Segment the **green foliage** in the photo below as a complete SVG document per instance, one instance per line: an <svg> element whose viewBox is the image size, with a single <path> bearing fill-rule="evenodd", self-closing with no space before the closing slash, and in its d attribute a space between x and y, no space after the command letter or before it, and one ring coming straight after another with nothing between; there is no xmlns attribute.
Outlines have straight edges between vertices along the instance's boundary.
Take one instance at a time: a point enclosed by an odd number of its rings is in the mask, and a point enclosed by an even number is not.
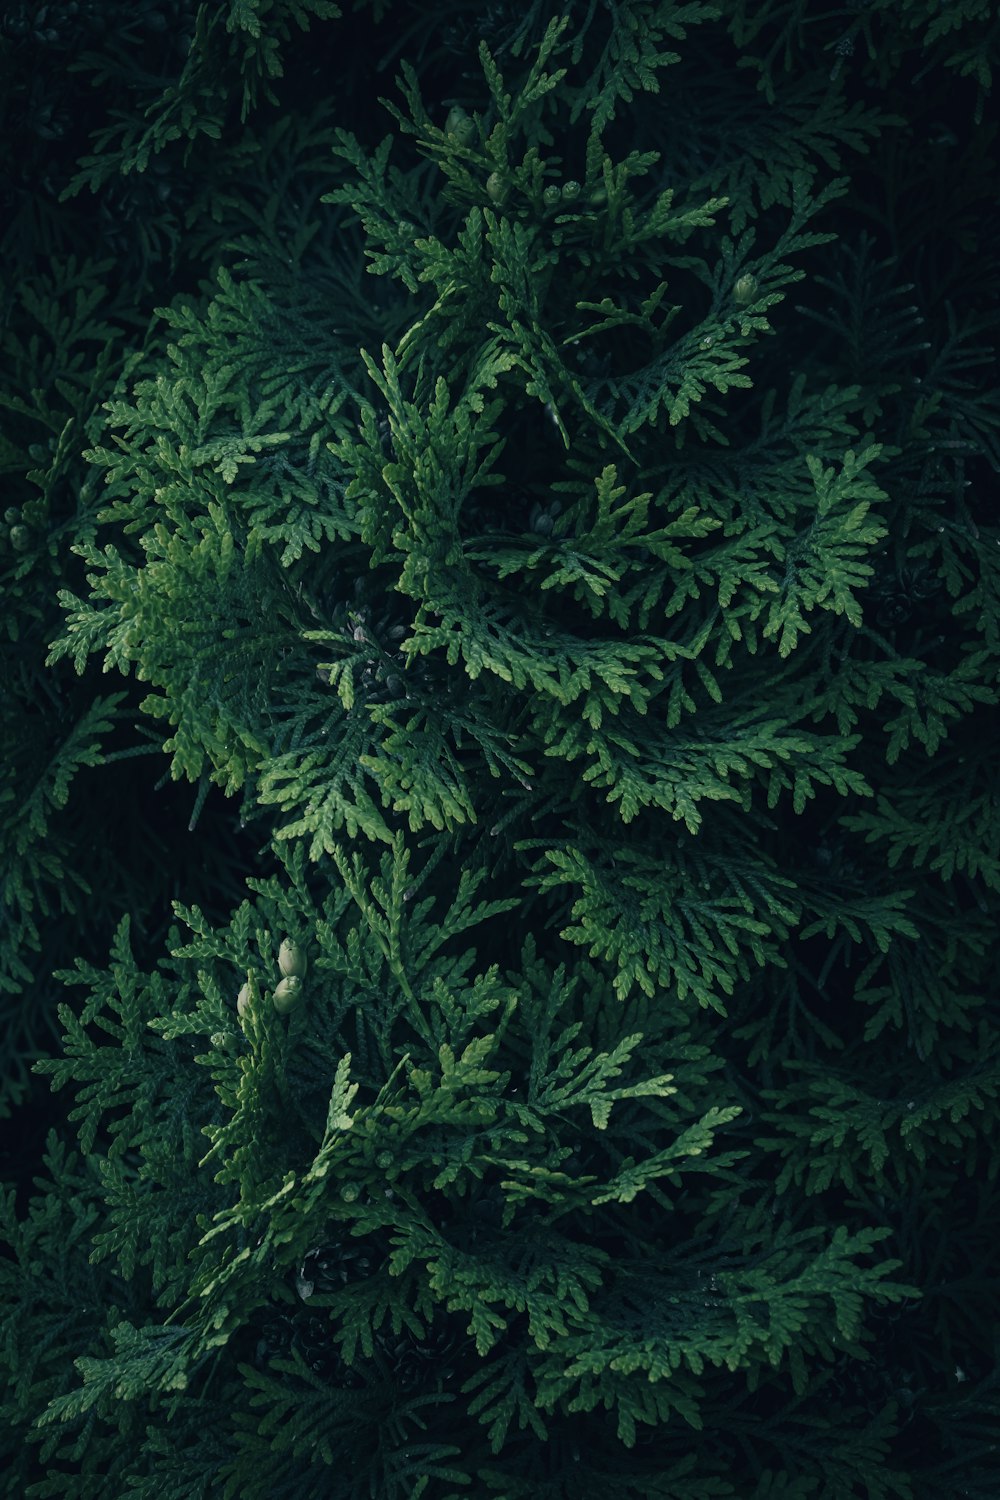
<svg viewBox="0 0 1000 1500"><path fill-rule="evenodd" d="M227 121L230 80L240 79L240 119L243 123L259 101L278 102L270 82L283 75L282 52L296 30L308 30L312 21L340 17L340 7L328 0L232 0L220 7L186 4L179 7L181 24L189 28L177 37L173 56L184 62L174 78L168 70L146 73L136 81L134 27L143 25L141 13L112 37L110 47L98 54L84 53L71 65L74 71L90 74L91 87L108 87L127 77L149 102L133 102L131 118L120 118L92 135L95 155L80 158L79 171L66 190L69 197L87 187L94 189L114 174L144 173L152 158L178 139L186 141L185 164L190 160L190 149L202 136L218 141Z"/></svg>
<svg viewBox="0 0 1000 1500"><path fill-rule="evenodd" d="M890 1231L791 1231L753 1213L697 1250L698 1276L712 1274L707 1316L691 1273L698 1240L688 1195L730 1172L742 1153L719 1148L740 1109L715 1106L693 1120L687 1098L701 1071L667 1031L626 1033L627 1008L600 1050L582 1042L609 1001L596 972L551 971L527 938L518 968L478 970L454 940L514 904L476 900L481 878L464 873L442 911L399 835L377 869L338 854L338 878L321 897L300 850L283 879L267 880L220 931L194 911L182 914L192 933L151 975L136 970L123 925L111 967L102 973L81 964L63 978L88 990L82 1012L63 1005L64 1055L38 1067L78 1090L82 1148L98 1170L107 1228L95 1236L91 1264L112 1260L124 1285L148 1280L152 1322L109 1316L107 1352L74 1360L81 1382L51 1395L40 1428L94 1416L114 1425L132 1401L177 1410L173 1395L225 1380L234 1414L269 1399L260 1437L288 1425L289 1395L274 1384L282 1372L305 1394L285 1441L251 1480L242 1421L230 1419L223 1475L260 1496L304 1450L292 1433L325 1416L334 1393L297 1358L264 1363L254 1332L267 1316L303 1303L330 1328L327 1358L339 1368L344 1421L371 1423L387 1396L387 1338L450 1326L454 1384L432 1428L483 1423L498 1454L512 1418L541 1436L548 1415L608 1407L621 1442L674 1409L699 1427L697 1379L708 1366L748 1371L788 1359L798 1387L812 1359L859 1338L864 1299L897 1299L913 1290L885 1279L896 1261L862 1271L857 1261ZM668 1204L696 1237L659 1261L603 1249L593 1229L649 1196ZM301 933L309 956L307 1012L296 1010L287 1026L266 997L280 929ZM409 1413L425 1428L436 1402L401 1403L377 1440L384 1485L404 1483L397 1471ZM317 1286L307 1275L318 1244L356 1270ZM634 1156L636 1111L656 1106L660 1149ZM435 1465L462 1449L433 1442L417 1451L439 1479L464 1476ZM231 992L248 974L251 1002L239 1018ZM320 1445L308 1462L331 1465L337 1448ZM189 1061L181 1079L169 1075L180 1045ZM452 1403L470 1394L467 1418Z"/></svg>
<svg viewBox="0 0 1000 1500"><path fill-rule="evenodd" d="M24 290L4 298L1 466L12 501L0 541L5 709L0 738L0 994L11 1009L3 1107L23 1105L32 1069L66 1105L37 1177L24 1155L2 1197L2 1449L11 1497L527 1497L557 1500L985 1500L997 1490L998 1061L994 972L1000 841L993 760L1000 676L1000 534L989 502L1000 466L993 133L982 128L957 169L953 148L989 92L997 23L981 4L835 6L814 18L799 4L357 4L97 5L22 7L0 30L19 168L4 243ZM57 145L42 93L61 70L85 149ZM290 998L278 962L284 939L304 954Z"/></svg>
<svg viewBox="0 0 1000 1500"><path fill-rule="evenodd" d="M985 0L962 0L944 9L928 0L868 0L865 6L833 6L824 16L827 52L834 56L834 77L844 68L856 68L855 53L864 61L866 74L884 86L890 75L901 72L916 52L920 65L913 82L920 81L939 67L976 81L976 121L980 120L984 101L991 90L1000 34L994 8ZM770 100L775 96L775 74L779 66L786 72L793 68L801 51L809 20L803 0L765 0L764 4L749 5L743 0L727 6L733 40L744 53L743 64L759 73L759 86Z"/></svg>

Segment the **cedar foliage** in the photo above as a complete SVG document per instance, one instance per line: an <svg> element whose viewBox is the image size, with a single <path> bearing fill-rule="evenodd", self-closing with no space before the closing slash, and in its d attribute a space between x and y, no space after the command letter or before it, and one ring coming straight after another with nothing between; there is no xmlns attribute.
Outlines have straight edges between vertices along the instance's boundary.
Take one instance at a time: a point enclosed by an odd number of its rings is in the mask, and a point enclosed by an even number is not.
<svg viewBox="0 0 1000 1500"><path fill-rule="evenodd" d="M24 3L1 22L7 167L0 459L4 470L0 992L5 1009L3 1110L26 1132L54 1089L45 1151L10 1149L3 1198L4 1491L12 1497L661 1498L672 1500L988 1500L1000 1483L996 1246L1000 1052L993 978L1000 858L995 762L1000 650L995 129L987 120L999 24L989 4L883 0L813 10L801 3L425 4L268 0ZM278 986L284 937L306 955L299 994Z"/></svg>

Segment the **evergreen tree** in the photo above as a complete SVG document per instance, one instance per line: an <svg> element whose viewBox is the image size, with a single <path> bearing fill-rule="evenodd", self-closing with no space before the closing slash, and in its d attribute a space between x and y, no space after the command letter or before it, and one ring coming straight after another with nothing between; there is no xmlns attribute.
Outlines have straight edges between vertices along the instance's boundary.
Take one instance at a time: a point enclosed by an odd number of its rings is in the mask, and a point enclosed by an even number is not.
<svg viewBox="0 0 1000 1500"><path fill-rule="evenodd" d="M9 98L58 165L58 190L12 198L2 459L17 507L4 536L3 984L11 1008L7 1110L24 1110L30 1068L65 1101L29 1194L21 1170L3 1193L6 1493L16 1497L661 1498L672 1500L987 1500L1000 1488L996 1240L1000 1049L992 974L1000 868L995 772L1000 614L993 478L1000 465L994 128L983 123L999 29L990 5L762 3L364 5L234 0L220 6L160 4L17 7L5 23ZM154 872L117 834L94 857L122 772L139 845L185 808ZM73 46L85 145L55 149L54 62ZM173 791L133 770L157 761Z"/></svg>

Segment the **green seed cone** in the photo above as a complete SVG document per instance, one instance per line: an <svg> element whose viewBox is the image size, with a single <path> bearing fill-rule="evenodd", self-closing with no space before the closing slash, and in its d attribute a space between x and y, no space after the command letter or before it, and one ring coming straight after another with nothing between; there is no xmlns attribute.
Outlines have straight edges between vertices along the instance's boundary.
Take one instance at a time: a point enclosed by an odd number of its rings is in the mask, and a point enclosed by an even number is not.
<svg viewBox="0 0 1000 1500"><path fill-rule="evenodd" d="M744 274L738 278L733 287L733 298L740 305L745 305L752 300L757 289L757 281L755 277L749 274Z"/></svg>
<svg viewBox="0 0 1000 1500"><path fill-rule="evenodd" d="M486 184L487 193L494 203L501 206L507 198L507 187L501 174L493 171L488 178Z"/></svg>
<svg viewBox="0 0 1000 1500"><path fill-rule="evenodd" d="M279 1014L286 1014L294 1008L301 997L302 991L302 978L292 975L282 979L276 987L273 993L273 1003Z"/></svg>
<svg viewBox="0 0 1000 1500"><path fill-rule="evenodd" d="M278 965L282 976L303 978L307 972L308 964L305 951L301 946L286 938L280 946L278 957Z"/></svg>
<svg viewBox="0 0 1000 1500"><path fill-rule="evenodd" d="M476 127L474 122L460 105L454 105L450 111L446 120L445 129L448 136L460 146L470 146L476 137Z"/></svg>

